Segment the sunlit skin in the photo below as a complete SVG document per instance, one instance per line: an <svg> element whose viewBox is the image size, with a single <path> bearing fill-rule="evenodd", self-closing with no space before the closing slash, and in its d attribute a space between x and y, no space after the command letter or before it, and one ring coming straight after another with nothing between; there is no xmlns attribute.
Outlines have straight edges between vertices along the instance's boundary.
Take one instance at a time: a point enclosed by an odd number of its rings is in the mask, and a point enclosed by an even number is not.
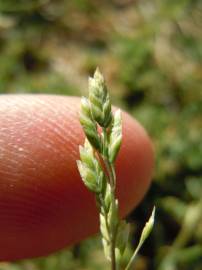
<svg viewBox="0 0 202 270"><path fill-rule="evenodd" d="M98 232L99 228L98 213L95 202L94 195L87 190L80 178L75 160L79 159L79 145L84 143L84 135L79 122L80 99L75 97L68 97L41 95L1 95L0 100L0 261L7 261L40 256L44 256L59 249L70 246ZM142 199L150 184L153 165L153 152L150 140L141 125L127 114L122 112L123 122L123 140L116 164L117 182L117 192L120 204L121 217L127 215Z"/></svg>

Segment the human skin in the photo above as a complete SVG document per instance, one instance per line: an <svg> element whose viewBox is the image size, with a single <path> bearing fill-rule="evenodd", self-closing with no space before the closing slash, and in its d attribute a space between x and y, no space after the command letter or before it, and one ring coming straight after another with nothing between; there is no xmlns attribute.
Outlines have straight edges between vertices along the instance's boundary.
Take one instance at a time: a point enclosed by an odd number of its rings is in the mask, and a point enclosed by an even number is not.
<svg viewBox="0 0 202 270"><path fill-rule="evenodd" d="M79 157L79 147L84 141L84 135L79 122L80 98L45 95L1 95L0 100L0 261L7 261L40 256L44 256L59 249L70 246L98 232L99 228L98 212L96 207L94 195L85 187L80 177L76 164ZM150 184L153 165L153 152L150 140L146 133L139 123L123 111L122 115L123 123L123 139L121 149L116 162L117 184L117 194L120 205L120 213L122 217L128 214L142 199Z"/></svg>

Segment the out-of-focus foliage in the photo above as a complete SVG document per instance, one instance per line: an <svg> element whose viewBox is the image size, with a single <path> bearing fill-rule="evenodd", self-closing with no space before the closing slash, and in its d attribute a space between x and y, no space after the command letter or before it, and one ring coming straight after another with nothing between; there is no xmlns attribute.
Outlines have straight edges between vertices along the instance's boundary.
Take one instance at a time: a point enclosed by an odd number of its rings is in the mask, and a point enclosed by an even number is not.
<svg viewBox="0 0 202 270"><path fill-rule="evenodd" d="M129 218L133 223L133 230L131 244L135 244L134 236L139 233L152 208L153 204L157 205L157 221L153 234L141 251L136 264L137 270L155 269L160 270L202 270L202 77L202 0L196 0L115 0L111 1L85 0L66 1L62 0L0 0L0 93L52 93L68 95L82 95L87 89L87 77L98 65L106 76L107 82L111 87L114 103L126 109L144 125L153 139L156 153L156 164L153 184L145 200ZM97 240L90 240L69 251L65 251L43 259L31 260L11 264L7 263L0 264L0 270L30 270L107 269ZM126 257L131 252L127 250Z"/></svg>

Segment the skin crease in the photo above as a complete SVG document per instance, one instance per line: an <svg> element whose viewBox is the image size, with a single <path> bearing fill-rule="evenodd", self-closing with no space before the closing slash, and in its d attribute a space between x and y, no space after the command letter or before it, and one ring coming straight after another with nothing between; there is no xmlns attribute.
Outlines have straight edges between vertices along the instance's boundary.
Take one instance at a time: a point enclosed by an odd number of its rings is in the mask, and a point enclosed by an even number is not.
<svg viewBox="0 0 202 270"><path fill-rule="evenodd" d="M0 261L7 261L40 256L44 256L59 249L72 245L99 231L98 213L95 203L94 195L88 191L82 182L76 166L76 161L79 157L78 146L84 142L84 135L78 119L78 115L80 108L80 99L75 97L68 97L45 95L1 95L0 100L0 243ZM121 217L127 215L142 199L150 184L153 164L153 152L151 143L143 128L127 114L123 112L123 139L121 149L116 163L117 183L117 192L120 204Z"/></svg>

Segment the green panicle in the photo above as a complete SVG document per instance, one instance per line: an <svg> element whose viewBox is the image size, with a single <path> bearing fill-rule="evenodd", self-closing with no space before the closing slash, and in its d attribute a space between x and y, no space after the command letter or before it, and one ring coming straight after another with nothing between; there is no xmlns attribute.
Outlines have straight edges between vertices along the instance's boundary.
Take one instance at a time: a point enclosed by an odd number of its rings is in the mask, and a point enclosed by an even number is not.
<svg viewBox="0 0 202 270"><path fill-rule="evenodd" d="M82 98L81 103L80 121L87 138L85 141L84 146L79 146L80 156L80 161L77 161L78 168L83 181L89 190L95 193L96 201L99 208L100 228L104 252L106 257L111 263L111 269L117 270L123 258L123 254L128 243L129 229L129 225L124 221L120 220L119 215L119 208L118 201L116 198L116 181L115 168L114 164L121 146L122 138L122 122L120 110L117 110L113 116L110 99L102 73L97 69L94 74L93 78L89 78L89 99ZM134 260L141 246L150 233L152 229L154 221L154 210L151 217L145 226L141 235L139 243L133 255L127 265L125 270L131 269Z"/></svg>

